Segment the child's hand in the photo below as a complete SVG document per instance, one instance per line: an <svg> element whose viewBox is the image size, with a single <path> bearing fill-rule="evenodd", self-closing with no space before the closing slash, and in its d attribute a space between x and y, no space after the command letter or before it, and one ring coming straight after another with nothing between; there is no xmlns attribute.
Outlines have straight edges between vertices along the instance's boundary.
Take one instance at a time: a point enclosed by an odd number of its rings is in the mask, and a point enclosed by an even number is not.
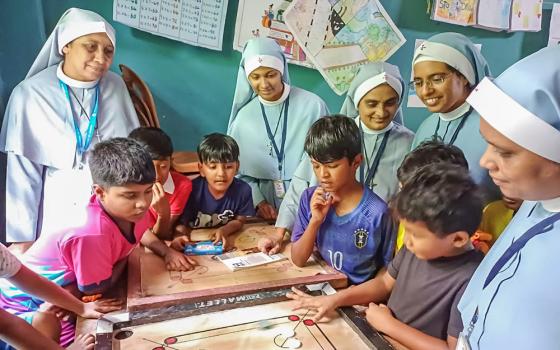
<svg viewBox="0 0 560 350"><path fill-rule="evenodd" d="M278 240L274 238L267 237L264 237L260 238L257 244L259 251L260 251L266 254L271 255L278 253L281 248L282 243L282 239Z"/></svg>
<svg viewBox="0 0 560 350"><path fill-rule="evenodd" d="M380 331L384 333L384 326L391 322L394 318L390 309L386 305L382 304L377 305L374 303L370 303L368 308L366 311L366 319L371 326Z"/></svg>
<svg viewBox="0 0 560 350"><path fill-rule="evenodd" d="M74 314L70 311L62 308L56 305L52 304L48 302L45 302L40 306L39 311L42 312L54 314L61 320L68 321L72 318L75 318Z"/></svg>
<svg viewBox="0 0 560 350"><path fill-rule="evenodd" d="M157 182L152 186L153 195L152 199L151 206L156 212L160 216L170 216L170 205L165 195L165 192L161 183Z"/></svg>
<svg viewBox="0 0 560 350"><path fill-rule="evenodd" d="M224 234L222 230L218 229L217 229L214 234L214 237L213 244L217 244L221 242L224 251L227 251L229 247L228 246L229 243L227 238Z"/></svg>
<svg viewBox="0 0 560 350"><path fill-rule="evenodd" d="M292 309L293 311L301 309L313 310L317 313L313 316L313 320L316 322L320 321L326 314L331 312L335 310L337 306L336 303L336 299L334 295L320 296L311 296L301 291L294 287L292 287L292 292L287 293L286 297L295 301Z"/></svg>
<svg viewBox="0 0 560 350"><path fill-rule="evenodd" d="M190 240L187 236L179 236L172 240L170 247L175 250L181 252L183 252L186 245L192 242Z"/></svg>
<svg viewBox="0 0 560 350"><path fill-rule="evenodd" d="M193 269L196 262L182 253L177 251L174 249L168 249L166 255L165 253L164 259L166 266L167 270L172 271L189 271Z"/></svg>
<svg viewBox="0 0 560 350"><path fill-rule="evenodd" d="M322 187L317 187L314 192L310 201L311 215L313 219L322 222L326 216L330 207L333 203L333 196L329 193L325 191Z"/></svg>
<svg viewBox="0 0 560 350"><path fill-rule="evenodd" d="M100 317L104 314L110 312L119 310L123 308L123 302L118 299L99 299L93 302L84 303L83 311L78 315L84 318L96 319Z"/></svg>

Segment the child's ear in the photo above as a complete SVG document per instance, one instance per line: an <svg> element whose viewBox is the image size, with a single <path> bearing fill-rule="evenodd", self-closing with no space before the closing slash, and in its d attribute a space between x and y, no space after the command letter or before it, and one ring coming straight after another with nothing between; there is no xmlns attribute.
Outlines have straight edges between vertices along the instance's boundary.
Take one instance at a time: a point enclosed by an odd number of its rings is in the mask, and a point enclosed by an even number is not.
<svg viewBox="0 0 560 350"><path fill-rule="evenodd" d="M201 177L205 177L205 175L203 169L203 163L199 162L198 163L198 167L199 173Z"/></svg>
<svg viewBox="0 0 560 350"><path fill-rule="evenodd" d="M468 233L464 231L458 231L453 234L453 243L454 247L458 248L462 248L470 242L470 237Z"/></svg>
<svg viewBox="0 0 560 350"><path fill-rule="evenodd" d="M68 53L69 48L68 47L69 43L68 45L64 46L62 50L62 52L64 55Z"/></svg>
<svg viewBox="0 0 560 350"><path fill-rule="evenodd" d="M360 165L363 159L363 157L361 153L358 153L354 158L351 165L352 165L353 168L357 169Z"/></svg>
<svg viewBox="0 0 560 350"><path fill-rule="evenodd" d="M100 201L103 201L106 194L105 190L99 185L98 184L94 184L93 187L93 192L97 197Z"/></svg>

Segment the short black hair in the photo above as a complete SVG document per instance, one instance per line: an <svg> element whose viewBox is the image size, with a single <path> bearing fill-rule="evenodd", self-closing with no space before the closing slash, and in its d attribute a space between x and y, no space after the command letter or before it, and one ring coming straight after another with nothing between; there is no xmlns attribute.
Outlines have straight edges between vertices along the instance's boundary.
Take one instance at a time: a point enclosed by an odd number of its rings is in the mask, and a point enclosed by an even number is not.
<svg viewBox="0 0 560 350"><path fill-rule="evenodd" d="M162 130L156 127L140 127L135 129L129 134L129 138L133 139L142 145L149 154L152 160L165 160L173 155L173 145L170 137Z"/></svg>
<svg viewBox="0 0 560 350"><path fill-rule="evenodd" d="M213 133L204 136L197 148L198 159L200 163L208 163L212 162L221 163L230 163L239 161L239 147L235 139L230 136L219 133Z"/></svg>
<svg viewBox="0 0 560 350"><path fill-rule="evenodd" d="M423 142L415 149L405 156L397 171L397 180L403 185L411 178L412 178L418 169L428 164L437 163L448 163L461 166L468 170L468 163L461 149L456 146L450 144L446 144L438 140L429 140Z"/></svg>
<svg viewBox="0 0 560 350"><path fill-rule="evenodd" d="M483 201L477 185L463 166L447 163L433 163L421 167L409 181L407 181L391 203L391 206L399 218L413 222L423 222L431 232L440 237L459 231L464 231L472 236L479 226L482 217Z"/></svg>
<svg viewBox="0 0 560 350"><path fill-rule="evenodd" d="M93 183L105 188L116 186L122 186L128 184L147 184L154 183L156 175L154 166L152 160L146 150L136 141L129 138L114 138L96 144L89 159L89 165L92 176Z"/></svg>
<svg viewBox="0 0 560 350"><path fill-rule="evenodd" d="M344 115L337 114L330 116L325 116L314 122L307 133L305 141L305 152L314 160L321 163L328 163L346 158L351 162L357 155L361 153L361 137L359 129L354 120Z"/></svg>

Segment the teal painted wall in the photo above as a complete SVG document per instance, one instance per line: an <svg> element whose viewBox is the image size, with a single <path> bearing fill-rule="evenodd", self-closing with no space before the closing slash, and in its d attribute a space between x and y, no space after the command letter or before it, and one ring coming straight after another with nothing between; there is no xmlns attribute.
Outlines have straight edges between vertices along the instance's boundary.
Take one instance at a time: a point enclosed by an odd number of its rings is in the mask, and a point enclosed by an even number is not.
<svg viewBox="0 0 560 350"><path fill-rule="evenodd" d="M225 131L228 121L240 54L232 49L237 1L229 0L222 53L195 47L153 35L115 23L118 41L114 67L120 62L129 65L149 84L155 97L162 126L171 136L177 149L193 149L203 134L215 131ZM546 45L551 11L544 11L543 31L535 33L498 33L432 21L426 13L426 0L381 0L384 6L406 38L408 42L388 61L399 66L404 77L410 77L410 62L416 38L426 38L437 32L456 31L467 35L474 41L483 45L483 52L496 76L514 62ZM332 112L338 112L343 98L333 93L317 71L290 64L290 74L294 84L314 92L324 99ZM95 1L43 0L47 33L54 27L58 18L67 7L74 6L94 10L108 19L112 19L112 1ZM428 112L423 108L405 109L405 119L408 127L415 130Z"/></svg>

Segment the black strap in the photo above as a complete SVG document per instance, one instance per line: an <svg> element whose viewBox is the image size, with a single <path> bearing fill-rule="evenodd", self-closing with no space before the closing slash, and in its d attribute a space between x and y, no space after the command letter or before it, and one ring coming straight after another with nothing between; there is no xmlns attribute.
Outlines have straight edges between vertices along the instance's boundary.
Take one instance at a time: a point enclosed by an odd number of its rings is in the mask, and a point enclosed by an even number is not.
<svg viewBox="0 0 560 350"><path fill-rule="evenodd" d="M455 130L448 144L453 145L457 138L459 133L463 127L467 119L470 115L474 109L470 106L469 110L460 117L461 120L458 126ZM432 137L436 141L439 137L438 133L440 125L441 119L442 118L438 117L436 128ZM445 137L447 133L447 129L446 132L442 138L441 137L442 142L445 142Z"/></svg>
<svg viewBox="0 0 560 350"><path fill-rule="evenodd" d="M365 185L369 187L376 173L382 156L386 147L391 129L384 133L382 141L378 150L375 155L373 162L369 168L365 175L365 180L364 177L364 163L361 164L360 169L360 181ZM367 161L367 151L365 145L365 138L363 128L360 120L359 126L361 133L364 152L364 155Z"/></svg>
<svg viewBox="0 0 560 350"><path fill-rule="evenodd" d="M289 105L289 96L284 103L284 118L282 134L281 145L279 150L274 136L275 136L272 132L264 107L263 103L260 103L262 115L265 125L269 140L271 142L275 152L278 159L278 169L281 173L284 156L285 145L287 134L288 113Z"/></svg>
<svg viewBox="0 0 560 350"><path fill-rule="evenodd" d="M528 243L533 238L552 229L554 223L560 219L560 212L559 212L539 222L533 226L515 241L512 244L502 255L496 262L490 271L484 283L483 289L487 287L496 276L504 265Z"/></svg>

